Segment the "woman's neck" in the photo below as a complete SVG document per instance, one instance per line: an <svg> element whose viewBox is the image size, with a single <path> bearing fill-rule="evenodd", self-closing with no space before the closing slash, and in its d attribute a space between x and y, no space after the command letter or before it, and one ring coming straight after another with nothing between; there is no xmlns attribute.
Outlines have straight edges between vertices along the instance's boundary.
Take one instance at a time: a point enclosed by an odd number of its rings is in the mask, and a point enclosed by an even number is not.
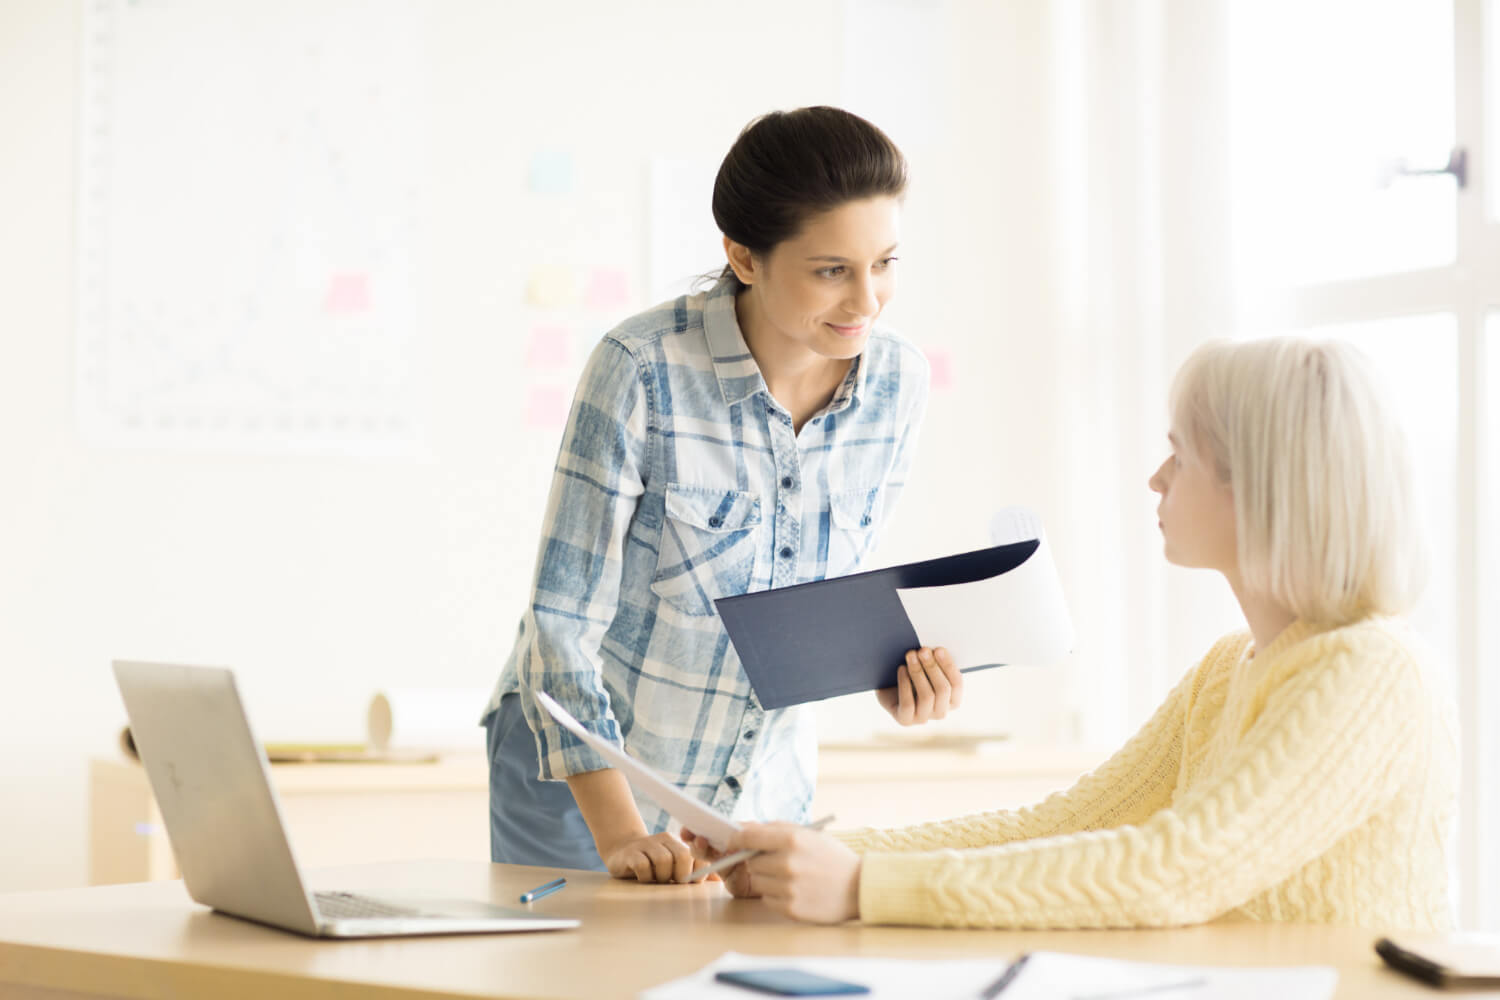
<svg viewBox="0 0 1500 1000"><path fill-rule="evenodd" d="M792 416L795 429L800 430L804 422L829 403L848 372L851 360L824 357L772 329L765 317L752 287L741 290L736 296L736 315L742 334L771 394Z"/></svg>
<svg viewBox="0 0 1500 1000"><path fill-rule="evenodd" d="M1254 638L1254 649L1258 652L1267 648L1291 624L1296 620L1296 615L1289 609L1264 594L1247 590L1237 573L1225 573Z"/></svg>

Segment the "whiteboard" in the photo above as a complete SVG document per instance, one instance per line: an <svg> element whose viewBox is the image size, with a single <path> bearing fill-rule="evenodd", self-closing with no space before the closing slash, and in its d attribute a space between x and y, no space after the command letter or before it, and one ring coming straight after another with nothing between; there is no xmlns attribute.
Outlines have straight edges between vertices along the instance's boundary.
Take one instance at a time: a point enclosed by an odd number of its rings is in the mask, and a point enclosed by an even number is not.
<svg viewBox="0 0 1500 1000"><path fill-rule="evenodd" d="M89 0L85 7L78 215L76 410L84 438L103 445L158 445L258 451L409 452L421 435L414 372L417 360L417 229L422 198L424 81L421 8L402 2L338 2L303 5L234 0L205 4L171 0Z"/></svg>

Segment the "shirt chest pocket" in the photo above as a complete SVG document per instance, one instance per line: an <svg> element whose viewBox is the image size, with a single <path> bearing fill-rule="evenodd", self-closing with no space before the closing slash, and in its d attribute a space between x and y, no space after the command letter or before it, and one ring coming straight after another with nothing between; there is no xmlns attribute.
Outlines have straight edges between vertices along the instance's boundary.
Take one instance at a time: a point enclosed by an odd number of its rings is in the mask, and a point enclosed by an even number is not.
<svg viewBox="0 0 1500 1000"><path fill-rule="evenodd" d="M826 576L831 577L843 576L857 571L873 545L882 513L883 489L879 486L843 490L829 494L830 518L829 546Z"/></svg>
<svg viewBox="0 0 1500 1000"><path fill-rule="evenodd" d="M665 511L657 565L651 589L662 600L684 614L698 616L714 615L713 599L745 593L753 581L758 547L757 539L762 521L760 496L745 491L668 484L665 494Z"/></svg>

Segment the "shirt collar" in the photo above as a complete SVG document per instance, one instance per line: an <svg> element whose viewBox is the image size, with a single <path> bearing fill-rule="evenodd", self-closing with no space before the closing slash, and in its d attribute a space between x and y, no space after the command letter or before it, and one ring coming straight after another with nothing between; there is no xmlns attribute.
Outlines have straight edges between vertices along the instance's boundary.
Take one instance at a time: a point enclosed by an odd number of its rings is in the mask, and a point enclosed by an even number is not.
<svg viewBox="0 0 1500 1000"><path fill-rule="evenodd" d="M703 305L703 320L706 338L717 379L726 404L734 405L763 391L769 396L769 390L739 327L735 306L735 295L741 286L736 279L723 278L708 292ZM865 383L865 356L863 352L853 360L847 374L830 402L818 415L837 413L859 402Z"/></svg>

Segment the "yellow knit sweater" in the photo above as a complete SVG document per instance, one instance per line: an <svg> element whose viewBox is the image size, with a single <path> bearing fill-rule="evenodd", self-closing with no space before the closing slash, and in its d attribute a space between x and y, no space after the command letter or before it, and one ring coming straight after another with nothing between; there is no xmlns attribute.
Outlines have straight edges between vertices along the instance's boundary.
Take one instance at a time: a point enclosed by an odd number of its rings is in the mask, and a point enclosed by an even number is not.
<svg viewBox="0 0 1500 1000"><path fill-rule="evenodd" d="M949 926L1061 928L1183 925L1217 918L1334 923L1381 929L1441 929L1449 926L1447 842L1455 810L1456 740L1447 701L1433 692L1405 631L1393 620L1372 618L1328 631L1296 622L1258 655L1245 632L1221 639L1137 734L1102 767L1032 808L986 813L896 830L857 830L839 837L863 856L859 891L864 922Z"/></svg>

